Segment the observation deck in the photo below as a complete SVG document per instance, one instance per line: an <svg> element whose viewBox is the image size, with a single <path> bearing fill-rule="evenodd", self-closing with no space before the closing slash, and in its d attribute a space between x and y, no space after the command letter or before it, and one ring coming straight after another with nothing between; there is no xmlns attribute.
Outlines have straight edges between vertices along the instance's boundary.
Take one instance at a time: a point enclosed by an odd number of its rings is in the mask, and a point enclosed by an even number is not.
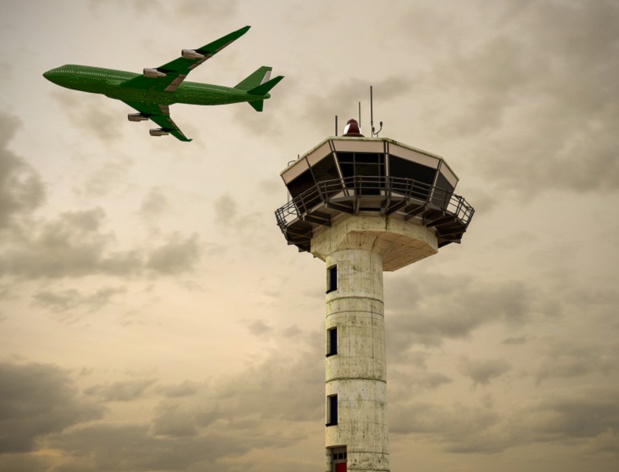
<svg viewBox="0 0 619 472"><path fill-rule="evenodd" d="M442 157L431 154L387 138L366 138L359 134L354 136L329 137L288 166L281 174L290 195L290 200L275 212L277 223L289 244L295 244L300 251L310 251L312 237L336 222L354 215L387 217L401 220L434 229L439 248L451 243L460 243L474 214L474 209L464 198L453 193L459 179Z"/></svg>

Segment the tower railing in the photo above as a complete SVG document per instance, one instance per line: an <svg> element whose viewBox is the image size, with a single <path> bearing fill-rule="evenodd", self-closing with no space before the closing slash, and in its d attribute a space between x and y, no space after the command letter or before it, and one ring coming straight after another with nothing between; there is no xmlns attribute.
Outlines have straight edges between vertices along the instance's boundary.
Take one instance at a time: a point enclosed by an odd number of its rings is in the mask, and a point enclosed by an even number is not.
<svg viewBox="0 0 619 472"><path fill-rule="evenodd" d="M453 217L465 230L473 216L475 209L463 198L448 190L434 186L409 178L386 176L372 176L356 175L344 178L322 181L293 198L275 212L278 225L284 234L287 235L287 228L291 223L315 212L321 207L334 209L354 214L364 211L379 211L383 214L399 213L406 219L416 215L421 217L429 211L439 212L446 216Z"/></svg>

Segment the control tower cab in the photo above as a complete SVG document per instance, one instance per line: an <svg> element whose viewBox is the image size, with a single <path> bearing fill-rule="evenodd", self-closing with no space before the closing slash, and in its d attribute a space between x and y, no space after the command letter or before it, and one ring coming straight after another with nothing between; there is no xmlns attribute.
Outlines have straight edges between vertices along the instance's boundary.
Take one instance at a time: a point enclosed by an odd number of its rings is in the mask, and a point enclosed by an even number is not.
<svg viewBox="0 0 619 472"><path fill-rule="evenodd" d="M474 213L474 209L461 197L454 193L459 179L449 165L439 156L411 147L388 138L367 138L362 135L355 120L349 120L346 133L341 137L329 137L287 167L281 174L291 198L289 202L276 211L277 223L289 244L294 244L302 251L310 251L312 237L347 217L360 215L385 217L392 221L400 221L432 228L438 248L451 243L460 243ZM386 265L385 270L397 270Z"/></svg>

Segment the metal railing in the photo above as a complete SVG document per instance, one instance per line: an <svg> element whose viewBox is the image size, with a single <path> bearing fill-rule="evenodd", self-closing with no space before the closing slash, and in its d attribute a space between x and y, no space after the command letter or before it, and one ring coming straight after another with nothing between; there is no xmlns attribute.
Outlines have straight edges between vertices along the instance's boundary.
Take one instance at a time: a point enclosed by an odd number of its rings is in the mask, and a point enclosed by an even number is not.
<svg viewBox="0 0 619 472"><path fill-rule="evenodd" d="M392 202L405 202L404 208L416 203L421 206L442 210L459 220L464 226L468 225L474 213L473 207L468 204L463 197L454 194L450 191L408 178L385 176L368 176L357 175L346 178L322 181L295 197L275 212L278 225L284 233L288 225L293 221L311 212L319 206L331 203L345 203L363 199L367 202L374 200L379 204L371 209L379 210Z"/></svg>

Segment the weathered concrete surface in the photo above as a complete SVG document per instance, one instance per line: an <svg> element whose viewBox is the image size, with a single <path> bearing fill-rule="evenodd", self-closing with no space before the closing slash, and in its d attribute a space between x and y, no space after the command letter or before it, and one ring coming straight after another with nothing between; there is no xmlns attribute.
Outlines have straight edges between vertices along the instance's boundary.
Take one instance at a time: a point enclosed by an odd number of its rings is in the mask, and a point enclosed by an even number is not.
<svg viewBox="0 0 619 472"><path fill-rule="evenodd" d="M414 222L378 216L353 216L340 221L330 228L318 233L312 238L311 247L312 254L324 260L337 250L352 249L359 249L368 250L381 255L383 262L382 271L394 271L438 252L437 238L433 229L422 226Z"/></svg>
<svg viewBox="0 0 619 472"><path fill-rule="evenodd" d="M386 360L382 270L395 270L437 252L436 237L431 229L401 221L392 221L382 217L355 216L342 221L312 238L312 253L326 262L327 268L337 264L337 289L326 296L326 329L337 327L338 339L337 355L326 357L326 396L338 394L338 425L326 426L325 443L327 449L326 472L333 471L329 448L345 446L347 453L347 470L353 472L389 472L386 378Z"/></svg>

